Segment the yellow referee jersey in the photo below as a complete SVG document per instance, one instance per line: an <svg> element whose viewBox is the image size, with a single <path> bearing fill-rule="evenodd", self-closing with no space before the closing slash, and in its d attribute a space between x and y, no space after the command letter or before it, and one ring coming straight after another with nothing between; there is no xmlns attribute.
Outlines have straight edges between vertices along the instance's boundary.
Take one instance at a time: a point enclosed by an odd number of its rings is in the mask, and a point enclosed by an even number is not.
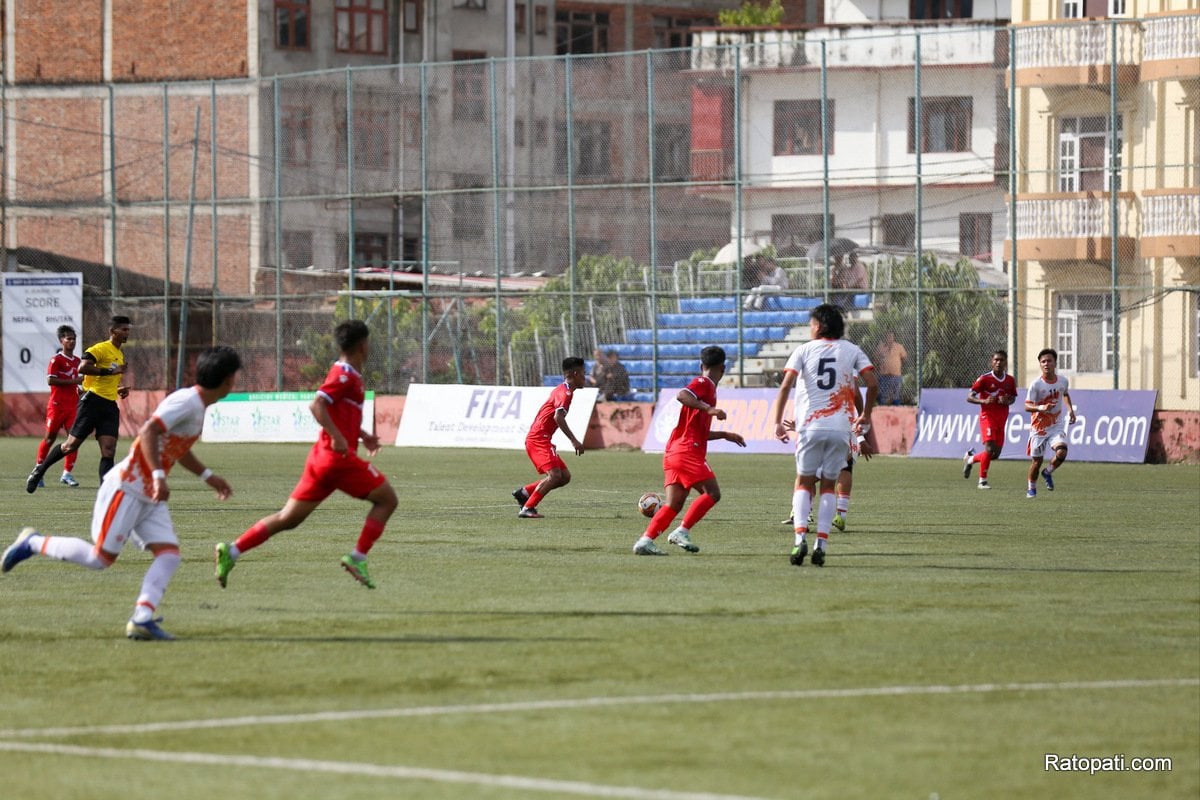
<svg viewBox="0 0 1200 800"><path fill-rule="evenodd" d="M117 390L124 376L120 374L113 375L85 375L82 385L83 391L90 391L101 397L115 401L119 400ZM122 350L114 345L110 340L105 340L88 348L85 352L92 355L95 360L95 365L101 368L107 368L113 365L123 365L125 361Z"/></svg>

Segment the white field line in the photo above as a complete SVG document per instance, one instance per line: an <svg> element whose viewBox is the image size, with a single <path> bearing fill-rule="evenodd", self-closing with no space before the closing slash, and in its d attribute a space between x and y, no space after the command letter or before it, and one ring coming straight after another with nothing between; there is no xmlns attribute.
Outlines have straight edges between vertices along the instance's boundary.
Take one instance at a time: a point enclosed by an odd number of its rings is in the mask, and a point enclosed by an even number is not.
<svg viewBox="0 0 1200 800"><path fill-rule="evenodd" d="M123 759L166 763L209 766L277 769L292 772L307 772L413 780L472 785L595 797L630 798L634 800L765 800L746 796L660 790L504 775L363 763L205 753L73 746L42 743L0 742L0 751L71 756L81 758Z"/></svg>
<svg viewBox="0 0 1200 800"><path fill-rule="evenodd" d="M1165 679L972 684L962 685L921 685L716 693L706 694L669 694L524 701L500 703L331 711L276 715L261 715L144 723L0 730L0 739L48 738L116 734L135 734L275 725L288 725L385 719L617 707L726 702L787 701L801 700L1025 692L1115 690L1200 686L1200 678L1163 678Z"/></svg>

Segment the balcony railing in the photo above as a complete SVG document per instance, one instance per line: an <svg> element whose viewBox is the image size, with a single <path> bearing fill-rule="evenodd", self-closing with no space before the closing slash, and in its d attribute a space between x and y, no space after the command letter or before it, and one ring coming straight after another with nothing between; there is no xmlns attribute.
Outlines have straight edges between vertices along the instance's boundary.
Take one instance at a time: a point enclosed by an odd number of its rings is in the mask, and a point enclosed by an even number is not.
<svg viewBox="0 0 1200 800"><path fill-rule="evenodd" d="M1193 77L1200 77L1200 13L1155 16L1144 19L1144 42L1142 78L1148 80Z"/></svg>
<svg viewBox="0 0 1200 800"><path fill-rule="evenodd" d="M1106 258L1111 254L1112 231L1112 195L1105 193L1088 192L1018 196L1016 207L1017 254L1019 259L1083 259ZM1133 193L1118 193L1117 198L1117 224L1118 252L1123 258L1133 255L1138 225L1138 215ZM1008 241L1006 250L1012 247Z"/></svg>
<svg viewBox="0 0 1200 800"><path fill-rule="evenodd" d="M743 69L772 69L820 66L822 45L825 49L825 62L829 69L846 66L876 68L913 67L916 53L917 34L920 34L922 66L997 63L996 28L993 23L968 22L931 25L864 26L831 27L802 30L757 29L751 30L710 30L697 32L692 51L692 68L698 70L732 70L736 62ZM1003 63L1004 52L1001 47L999 63Z"/></svg>
<svg viewBox="0 0 1200 800"><path fill-rule="evenodd" d="M1163 189L1144 192L1142 199L1142 218L1141 255L1146 258L1165 256L1200 256L1200 189Z"/></svg>
<svg viewBox="0 0 1200 800"><path fill-rule="evenodd" d="M1111 20L1079 21L1049 25L1021 25L1013 28L1012 34L1015 38L1016 81L1018 85L1070 85L1104 83L1109 79L1108 71L1113 61L1113 37L1116 37L1116 61L1119 83L1136 78L1142 50L1142 32L1138 21Z"/></svg>

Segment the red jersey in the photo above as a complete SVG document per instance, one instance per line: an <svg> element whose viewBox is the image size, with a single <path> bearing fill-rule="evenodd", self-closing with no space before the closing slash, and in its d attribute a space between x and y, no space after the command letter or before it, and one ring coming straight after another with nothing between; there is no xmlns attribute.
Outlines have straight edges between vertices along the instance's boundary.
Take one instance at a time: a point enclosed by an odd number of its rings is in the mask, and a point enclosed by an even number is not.
<svg viewBox="0 0 1200 800"><path fill-rule="evenodd" d="M68 355L59 350L50 360L47 369L47 376L74 381L77 380L79 367L81 362L80 356ZM50 385L50 405L74 406L78 401L78 385Z"/></svg>
<svg viewBox="0 0 1200 800"><path fill-rule="evenodd" d="M972 385L971 390L979 399L984 400L991 397L1002 395L1012 398L1016 396L1017 389L1014 377L1007 373L998 379L991 370L978 377ZM979 406L981 417L988 418L995 424L1003 425L1008 418L1010 407L1006 404L988 404Z"/></svg>
<svg viewBox="0 0 1200 800"><path fill-rule="evenodd" d="M713 417L705 411L687 407L681 407L677 424L670 435L665 450L665 455L688 453L693 457L702 458L706 456L708 439ZM696 376L685 389L699 400L711 406L716 404L716 385L706 376Z"/></svg>
<svg viewBox="0 0 1200 800"><path fill-rule="evenodd" d="M563 382L553 389L549 397L539 409L527 434L526 441L538 439L550 440L558 429L556 414L560 408L565 411L569 410L573 397L573 390L568 383Z"/></svg>
<svg viewBox="0 0 1200 800"><path fill-rule="evenodd" d="M353 367L342 360L333 364L317 394L327 403L331 419L346 440L349 453L356 452L362 428L363 409L365 401L365 389L362 375ZM314 448L332 451L332 443L327 432L323 428Z"/></svg>

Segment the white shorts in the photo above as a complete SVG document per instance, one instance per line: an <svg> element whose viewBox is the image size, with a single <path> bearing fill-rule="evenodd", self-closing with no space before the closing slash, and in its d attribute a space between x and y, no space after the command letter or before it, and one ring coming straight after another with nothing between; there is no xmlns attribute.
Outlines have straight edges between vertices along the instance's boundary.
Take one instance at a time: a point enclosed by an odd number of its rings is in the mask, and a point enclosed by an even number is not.
<svg viewBox="0 0 1200 800"><path fill-rule="evenodd" d="M821 476L833 481L846 466L850 451L847 431L807 428L799 432L796 456L797 474L803 476Z"/></svg>
<svg viewBox="0 0 1200 800"><path fill-rule="evenodd" d="M1027 445L1027 455L1034 458L1043 458L1047 449L1052 451L1062 447L1067 447L1066 434L1062 431L1052 431L1042 435L1030 435Z"/></svg>
<svg viewBox="0 0 1200 800"><path fill-rule="evenodd" d="M166 544L179 546L167 504L150 502L126 492L118 476L119 470L113 467L109 472L98 491L93 511L91 537L97 548L115 557L121 552L127 542L133 540L143 551L151 544Z"/></svg>

